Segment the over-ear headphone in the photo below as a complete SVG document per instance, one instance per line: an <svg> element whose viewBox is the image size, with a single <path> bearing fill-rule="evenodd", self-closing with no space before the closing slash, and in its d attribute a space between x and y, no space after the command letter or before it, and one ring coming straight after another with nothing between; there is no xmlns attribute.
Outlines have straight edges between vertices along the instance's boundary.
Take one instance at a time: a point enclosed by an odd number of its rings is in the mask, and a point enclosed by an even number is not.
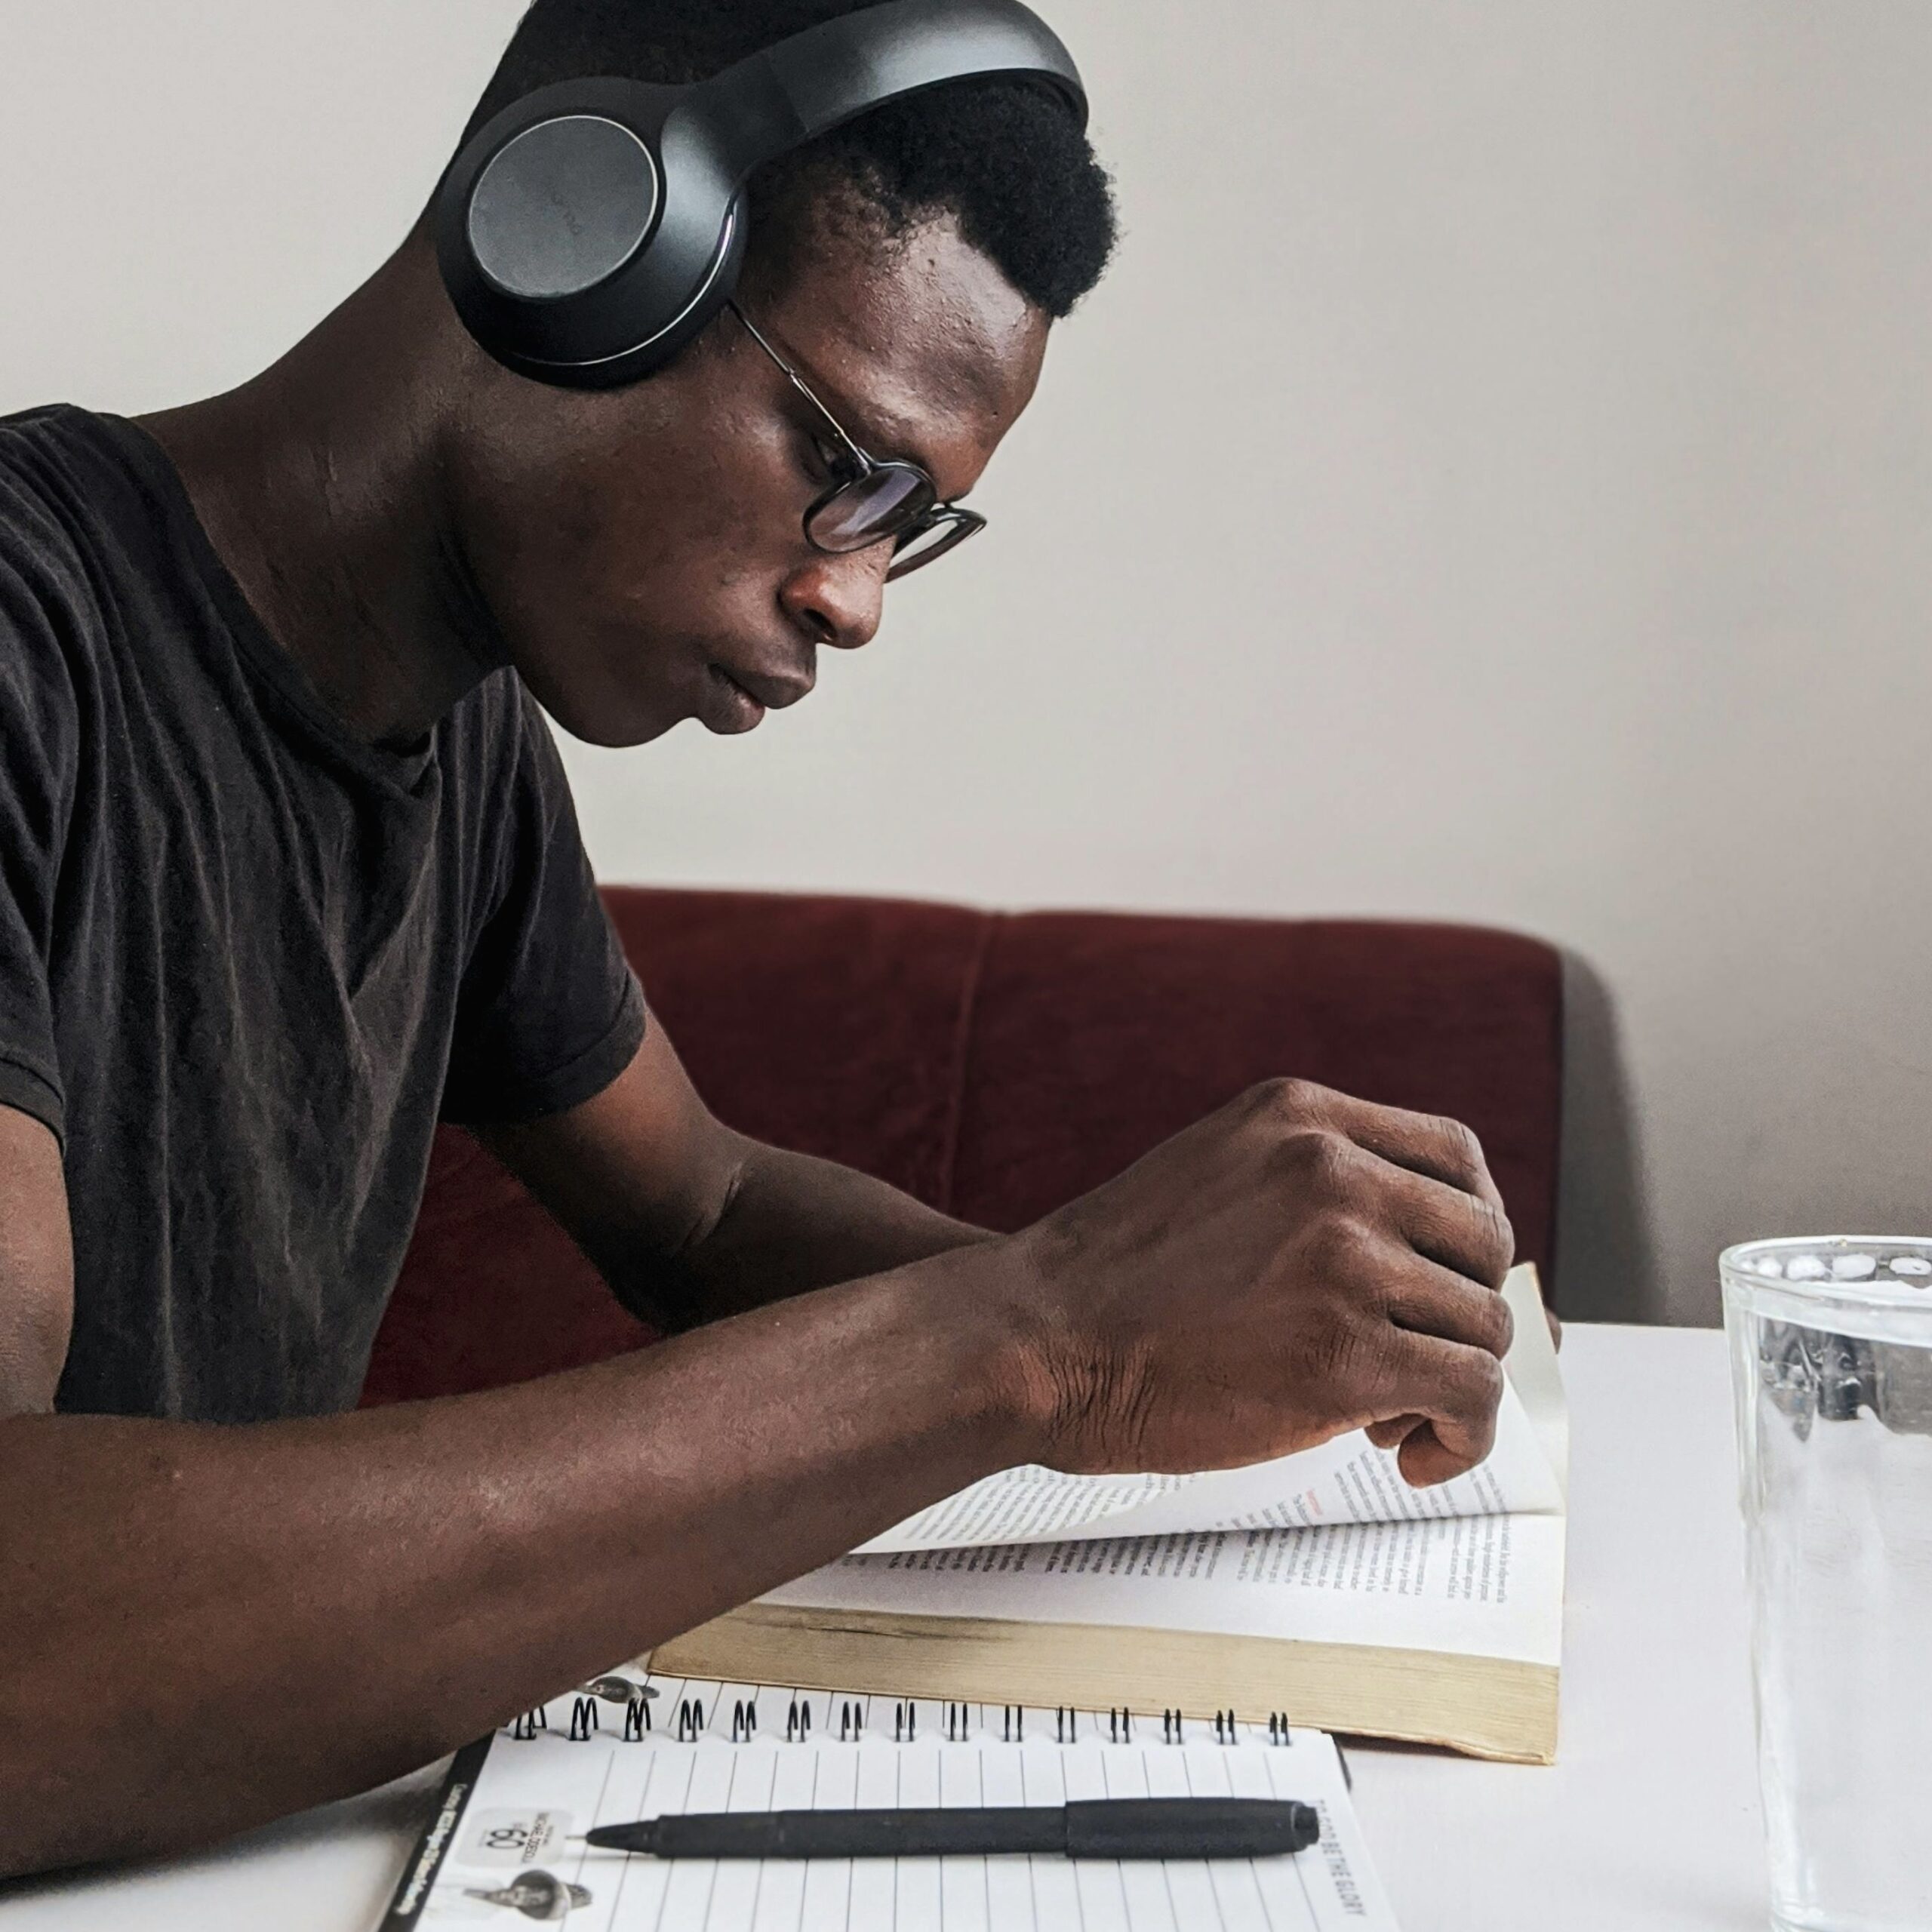
<svg viewBox="0 0 1932 1932"><path fill-rule="evenodd" d="M466 327L491 356L518 373L558 386L613 387L647 377L669 361L704 328L734 292L746 242L742 189L756 167L885 102L952 81L1000 75L1033 80L1057 92L1084 127L1088 104L1078 72L1063 44L1020 0L892 0L809 28L695 85L672 87L605 77L576 80L536 90L492 118L457 155L439 189L433 220L444 282Z"/></svg>

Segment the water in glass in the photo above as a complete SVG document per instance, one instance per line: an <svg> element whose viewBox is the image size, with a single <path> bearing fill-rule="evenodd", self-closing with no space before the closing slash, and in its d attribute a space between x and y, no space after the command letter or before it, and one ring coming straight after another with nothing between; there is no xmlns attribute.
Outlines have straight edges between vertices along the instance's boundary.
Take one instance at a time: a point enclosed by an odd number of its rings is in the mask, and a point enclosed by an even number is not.
<svg viewBox="0 0 1932 1932"><path fill-rule="evenodd" d="M1781 1932L1932 1932L1932 1241L1844 1238L1755 1243L1726 1252L1721 1265L1734 1375L1752 1608L1761 1784L1770 1852L1774 1925Z"/></svg>

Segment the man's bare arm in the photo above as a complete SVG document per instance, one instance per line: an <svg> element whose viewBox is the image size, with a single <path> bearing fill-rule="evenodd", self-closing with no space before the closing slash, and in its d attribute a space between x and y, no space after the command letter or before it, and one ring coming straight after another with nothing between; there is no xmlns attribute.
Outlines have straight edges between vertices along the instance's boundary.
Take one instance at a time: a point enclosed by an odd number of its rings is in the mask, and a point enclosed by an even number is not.
<svg viewBox="0 0 1932 1932"><path fill-rule="evenodd" d="M70 1338L73 1294L72 1246L60 1149L54 1134L42 1122L12 1109L0 1106L0 1420L16 1414L51 1413Z"/></svg>
<svg viewBox="0 0 1932 1932"><path fill-rule="evenodd" d="M947 1217L875 1178L835 1164L766 1146L725 1128L706 1109L656 1019L627 1070L603 1093L568 1112L523 1126L487 1131L481 1137L573 1235L626 1304L659 1326L674 1332L818 1287L884 1271L987 1238L984 1231Z"/></svg>
<svg viewBox="0 0 1932 1932"><path fill-rule="evenodd" d="M851 1546L899 1516L1030 1450L1001 1333L941 1308L943 1273L878 1278L698 1334L624 1360L497 1393L312 1421L223 1428L128 1420L18 1414L0 1424L0 1875L200 1842L400 1774L578 1681Z"/></svg>
<svg viewBox="0 0 1932 1932"><path fill-rule="evenodd" d="M1438 1481L1478 1460L1491 1441L1509 1319L1498 1284L1513 1244L1474 1141L1451 1125L1280 1083L1254 1091L1034 1228L774 1304L611 1363L497 1392L319 1420L231 1428L19 1413L0 1424L0 1875L200 1842L417 1765L583 1678L823 1561L946 1493L1000 1466L1035 1460L1070 1469L1195 1469L1263 1460L1363 1426L1396 1435L1411 1479ZM27 1306L34 1291L0 1277L0 1309Z"/></svg>

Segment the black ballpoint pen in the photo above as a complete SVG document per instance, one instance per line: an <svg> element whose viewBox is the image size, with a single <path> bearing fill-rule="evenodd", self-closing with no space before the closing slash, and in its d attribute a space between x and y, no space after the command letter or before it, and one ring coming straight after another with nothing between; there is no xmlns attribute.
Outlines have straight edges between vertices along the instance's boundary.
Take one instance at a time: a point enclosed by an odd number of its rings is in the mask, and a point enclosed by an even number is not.
<svg viewBox="0 0 1932 1932"><path fill-rule="evenodd" d="M1231 1798L1152 1798L1072 1801L1062 1807L825 1810L675 1815L592 1829L584 1841L593 1847L672 1858L836 1859L1029 1854L1112 1860L1253 1858L1298 1853L1318 1841L1321 1827L1315 1807L1299 1801Z"/></svg>

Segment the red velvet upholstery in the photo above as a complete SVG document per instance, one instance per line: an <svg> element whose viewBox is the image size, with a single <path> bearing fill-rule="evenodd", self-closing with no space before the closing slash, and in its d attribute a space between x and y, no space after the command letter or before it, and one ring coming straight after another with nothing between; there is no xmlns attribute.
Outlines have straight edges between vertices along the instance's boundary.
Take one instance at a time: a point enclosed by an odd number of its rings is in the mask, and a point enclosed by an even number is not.
<svg viewBox="0 0 1932 1932"><path fill-rule="evenodd" d="M867 1169L956 1215L1001 1229L1017 1227L1107 1178L1161 1139L1267 1075L1292 1072L1376 1100L1463 1118L1481 1135L1518 1230L1521 1254L1549 1272L1553 1235L1560 1082L1561 991L1558 955L1541 943L1485 930L1401 924L1214 920L1077 913L1008 915L894 901L613 888L608 897L653 1005L714 1112L749 1134ZM364 1398L372 1402L483 1388L598 1359L651 1339L611 1298L578 1252L505 1173L466 1137L445 1131L438 1144L415 1238L377 1346Z"/></svg>

